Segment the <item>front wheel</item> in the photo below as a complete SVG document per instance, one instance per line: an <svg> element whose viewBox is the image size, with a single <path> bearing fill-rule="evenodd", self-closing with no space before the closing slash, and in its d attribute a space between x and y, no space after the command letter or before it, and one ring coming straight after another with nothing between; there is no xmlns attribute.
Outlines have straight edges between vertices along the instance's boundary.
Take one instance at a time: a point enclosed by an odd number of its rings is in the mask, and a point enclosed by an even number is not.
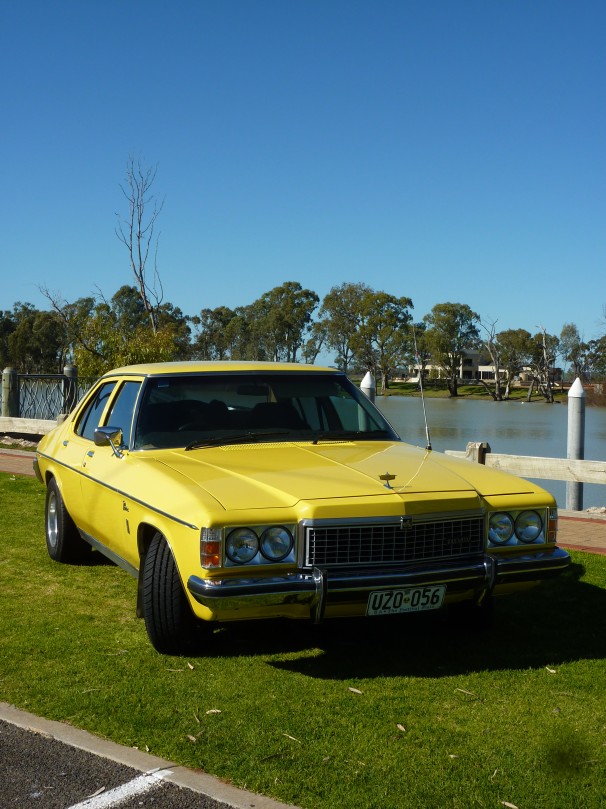
<svg viewBox="0 0 606 809"><path fill-rule="evenodd" d="M172 553L165 539L160 533L156 533L152 540L144 561L142 573L142 599L143 615L148 636L155 649L162 654L185 655L194 651L196 636L202 628L202 622L196 619L187 600Z"/></svg>
<svg viewBox="0 0 606 809"><path fill-rule="evenodd" d="M83 540L66 508L57 483L52 477L48 482L46 496L45 519L46 542L49 555L55 561L74 564L83 561L91 551L91 547Z"/></svg>

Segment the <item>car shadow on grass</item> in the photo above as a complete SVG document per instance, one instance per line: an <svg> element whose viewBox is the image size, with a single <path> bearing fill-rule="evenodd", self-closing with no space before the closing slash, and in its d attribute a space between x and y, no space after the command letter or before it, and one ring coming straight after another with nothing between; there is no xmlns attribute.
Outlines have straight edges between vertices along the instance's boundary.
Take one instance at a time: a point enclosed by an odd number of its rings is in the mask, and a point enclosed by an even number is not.
<svg viewBox="0 0 606 809"><path fill-rule="evenodd" d="M496 600L492 624L487 628L477 628L455 609L393 617L328 621L317 626L298 622L264 622L227 626L216 633L204 652L213 656L268 656L267 664L278 669L300 673L315 678L343 680L389 676L444 677L485 670L543 668L577 660L606 658L606 590L582 581L584 565L574 563L562 576L528 591Z"/></svg>

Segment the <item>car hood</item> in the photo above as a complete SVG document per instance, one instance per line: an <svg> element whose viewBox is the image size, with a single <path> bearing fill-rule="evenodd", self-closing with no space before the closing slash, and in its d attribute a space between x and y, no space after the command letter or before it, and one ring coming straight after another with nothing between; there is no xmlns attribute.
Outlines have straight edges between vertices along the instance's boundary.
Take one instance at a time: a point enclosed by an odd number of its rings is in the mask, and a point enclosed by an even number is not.
<svg viewBox="0 0 606 809"><path fill-rule="evenodd" d="M402 442L341 442L337 443L280 443L207 447L191 451L179 450L166 451L156 457L159 462L203 489L227 510L290 507L301 501L396 495L403 497L425 493L477 493L481 495L530 493L536 489L529 482L479 465L408 445Z"/></svg>

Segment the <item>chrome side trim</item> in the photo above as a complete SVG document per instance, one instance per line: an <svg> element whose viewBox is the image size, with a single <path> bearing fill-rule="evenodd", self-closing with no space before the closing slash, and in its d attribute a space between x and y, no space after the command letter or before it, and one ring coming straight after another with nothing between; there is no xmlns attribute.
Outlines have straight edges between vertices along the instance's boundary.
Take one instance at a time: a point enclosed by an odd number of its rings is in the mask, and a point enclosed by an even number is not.
<svg viewBox="0 0 606 809"><path fill-rule="evenodd" d="M139 570L131 564L90 535L80 529L78 529L83 539L107 558L135 578L139 578Z"/></svg>
<svg viewBox="0 0 606 809"><path fill-rule="evenodd" d="M197 531L199 530L198 526L188 522L161 510L147 502L134 497L126 492L109 485L75 467L69 465L52 456L39 453L40 457L45 458L53 463L85 478L121 496L128 500L138 504L161 516L179 524Z"/></svg>

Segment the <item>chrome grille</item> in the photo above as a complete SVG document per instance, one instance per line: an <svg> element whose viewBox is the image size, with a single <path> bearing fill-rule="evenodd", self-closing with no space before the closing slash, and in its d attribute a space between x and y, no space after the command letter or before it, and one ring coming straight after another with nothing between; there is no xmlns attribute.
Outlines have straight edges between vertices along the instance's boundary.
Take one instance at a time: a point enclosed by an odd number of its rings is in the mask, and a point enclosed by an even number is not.
<svg viewBox="0 0 606 809"><path fill-rule="evenodd" d="M445 559L483 552L484 544L484 521L482 516L475 516L462 519L449 519L403 523L395 522L336 524L317 523L306 526L305 541L305 565L318 567L378 565Z"/></svg>

